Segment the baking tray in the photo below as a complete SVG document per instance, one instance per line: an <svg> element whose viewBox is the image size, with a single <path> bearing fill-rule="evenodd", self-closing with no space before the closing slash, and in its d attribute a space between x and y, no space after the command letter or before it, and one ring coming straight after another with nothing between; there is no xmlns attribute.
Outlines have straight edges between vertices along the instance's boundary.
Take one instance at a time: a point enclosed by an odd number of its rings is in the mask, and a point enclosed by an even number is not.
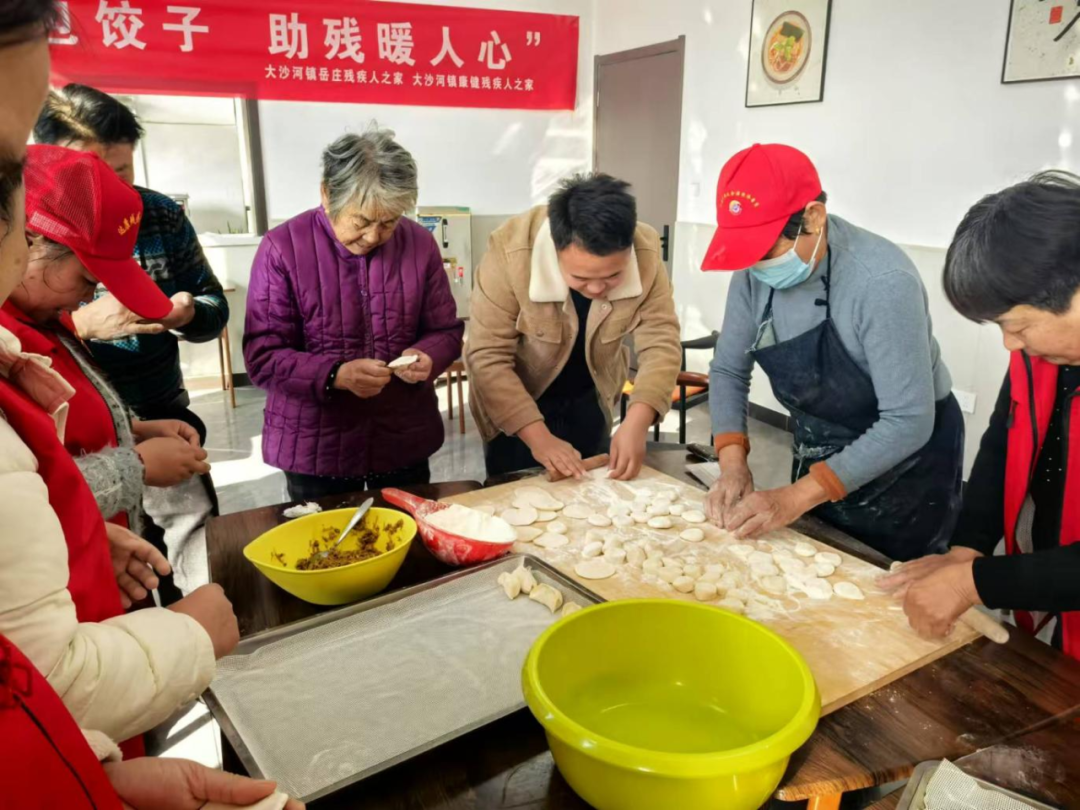
<svg viewBox="0 0 1080 810"><path fill-rule="evenodd" d="M234 653L218 662L218 673L205 696L206 703L251 776L276 780L280 789L309 803L523 708L520 673L530 646L559 617L523 595L510 602L496 582L498 575L525 562L539 580L560 589L566 599L587 605L604 601L541 560L528 555L510 555L486 564L252 636L241 642Z"/></svg>
<svg viewBox="0 0 1080 810"><path fill-rule="evenodd" d="M925 810L925 792L940 763L938 760L919 763L915 769L907 784L897 806L897 810ZM992 792L996 792L1014 800L1025 803L1036 810L1057 810L1059 809L974 777L971 777L980 787Z"/></svg>

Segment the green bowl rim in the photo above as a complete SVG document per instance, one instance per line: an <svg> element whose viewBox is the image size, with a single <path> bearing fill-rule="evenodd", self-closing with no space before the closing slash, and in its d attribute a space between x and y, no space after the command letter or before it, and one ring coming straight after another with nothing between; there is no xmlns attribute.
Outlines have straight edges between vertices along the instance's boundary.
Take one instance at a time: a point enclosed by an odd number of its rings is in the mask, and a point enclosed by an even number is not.
<svg viewBox="0 0 1080 810"><path fill-rule="evenodd" d="M805 659L787 640L771 629L757 622L719 607L666 598L612 600L588 607L554 623L537 638L530 650L523 671L523 683L526 702L533 713L547 732L555 736L581 753L617 767L675 777L709 777L721 772L755 769L789 756L811 737L820 718L820 696L816 681ZM801 703L789 722L774 733L747 746L714 753L683 753L659 751L632 746L594 733L561 711L539 684L538 659L546 643L561 628L599 611L617 609L624 606L641 604L709 611L721 610L732 620L746 624L774 640L791 658L808 686ZM762 754L782 748L783 753L765 762L748 763L749 767L739 768L743 760L758 759ZM579 743L587 739L592 745L587 749Z"/></svg>
<svg viewBox="0 0 1080 810"><path fill-rule="evenodd" d="M307 519L322 517L340 512L352 513L356 509L349 507L329 510L299 517L278 525L256 537L244 546L243 555L248 561L257 566L294 575L307 575L324 574L331 571L343 571L369 564L385 558L409 547L419 532L418 524L413 516L401 510L390 507L373 507L369 511L391 512L399 514L411 521L413 525L412 535L399 545L370 558L346 565L326 569L304 570L284 567L256 559L248 553L250 548L271 532Z"/></svg>

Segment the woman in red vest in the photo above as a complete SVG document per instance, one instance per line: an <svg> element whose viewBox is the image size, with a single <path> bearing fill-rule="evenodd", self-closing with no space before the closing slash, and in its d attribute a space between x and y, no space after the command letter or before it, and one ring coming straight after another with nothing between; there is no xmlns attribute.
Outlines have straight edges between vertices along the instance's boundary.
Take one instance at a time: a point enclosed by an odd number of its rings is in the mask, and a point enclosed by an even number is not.
<svg viewBox="0 0 1080 810"><path fill-rule="evenodd" d="M1064 172L1045 172L979 201L963 219L948 251L944 273L945 290L954 308L973 321L997 323L1012 354L1010 366L966 488L962 512L948 553L916 560L882 582L883 586L900 589L912 627L927 635L945 635L962 612L974 604L1014 611L1017 625L1031 633L1045 632L1068 655L1080 659L1080 211L1080 178ZM994 556L994 549L1004 538L1006 555Z"/></svg>

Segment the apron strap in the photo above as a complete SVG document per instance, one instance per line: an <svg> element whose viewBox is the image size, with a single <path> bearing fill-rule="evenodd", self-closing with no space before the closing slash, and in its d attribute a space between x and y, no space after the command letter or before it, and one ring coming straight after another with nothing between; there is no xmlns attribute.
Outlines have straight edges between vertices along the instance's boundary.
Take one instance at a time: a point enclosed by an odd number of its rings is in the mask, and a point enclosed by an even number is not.
<svg viewBox="0 0 1080 810"><path fill-rule="evenodd" d="M826 264L826 271L823 280L825 291L825 299L816 299L815 303L820 306L825 306L826 310L826 321L831 321L831 246L827 247Z"/></svg>

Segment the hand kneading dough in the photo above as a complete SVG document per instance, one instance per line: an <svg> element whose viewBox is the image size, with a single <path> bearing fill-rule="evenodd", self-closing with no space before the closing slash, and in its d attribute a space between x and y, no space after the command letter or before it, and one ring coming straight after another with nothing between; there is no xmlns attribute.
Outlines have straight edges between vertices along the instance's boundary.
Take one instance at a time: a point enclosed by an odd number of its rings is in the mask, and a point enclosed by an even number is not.
<svg viewBox="0 0 1080 810"><path fill-rule="evenodd" d="M507 597L512 600L516 598L521 592L521 583L518 577L512 572L503 572L497 579L498 584L502 587Z"/></svg>
<svg viewBox="0 0 1080 810"><path fill-rule="evenodd" d="M603 543L596 541L586 544L581 553L584 558L592 558L599 557L603 552Z"/></svg>
<svg viewBox="0 0 1080 810"><path fill-rule="evenodd" d="M673 525L672 520L666 516L656 516L648 519L648 526L655 529L670 529Z"/></svg>
<svg viewBox="0 0 1080 810"><path fill-rule="evenodd" d="M560 548L569 544L569 538L562 534L548 532L543 534L534 541L534 544L543 548L550 549Z"/></svg>
<svg viewBox="0 0 1080 810"><path fill-rule="evenodd" d="M568 529L567 525L561 521L553 521L546 526L546 531L550 533L561 534L567 534Z"/></svg>
<svg viewBox="0 0 1080 810"><path fill-rule="evenodd" d="M682 519L689 523L705 523L706 518L703 512L696 510L688 510L683 512Z"/></svg>
<svg viewBox="0 0 1080 810"><path fill-rule="evenodd" d="M718 594L718 590L715 584L702 580L698 580L694 587L694 594L697 599L701 601L708 601L716 598Z"/></svg>
<svg viewBox="0 0 1080 810"><path fill-rule="evenodd" d="M685 541L690 542L699 542L703 541L705 536L704 531L698 528L688 528L680 533L680 538Z"/></svg>
<svg viewBox="0 0 1080 810"><path fill-rule="evenodd" d="M526 526L536 522L538 515L538 511L529 505L524 507L516 507L507 509L500 513L499 517L508 523L513 526Z"/></svg>
<svg viewBox="0 0 1080 810"><path fill-rule="evenodd" d="M536 586L529 595L530 599L538 602L544 605L549 609L551 613L555 613L562 605L563 601L563 596L560 591L545 583Z"/></svg>
<svg viewBox="0 0 1080 810"><path fill-rule="evenodd" d="M608 527L612 525L612 519L602 514L594 513L588 516L587 520L589 524L598 527Z"/></svg>
<svg viewBox="0 0 1080 810"><path fill-rule="evenodd" d="M830 552L820 552L815 555L814 560L818 563L823 563L839 567L843 561L840 555Z"/></svg>
<svg viewBox="0 0 1080 810"><path fill-rule="evenodd" d="M537 582L530 569L526 568L523 562L513 573L520 583L520 588L521 592L528 594L537 586Z"/></svg>
<svg viewBox="0 0 1080 810"><path fill-rule="evenodd" d="M854 600L862 600L865 598L863 593L859 587L852 583L848 582L839 582L834 587L834 591L837 596L845 599Z"/></svg>
<svg viewBox="0 0 1080 810"><path fill-rule="evenodd" d="M583 520L592 515L594 510L586 504L580 503L572 503L563 508L563 515L570 518Z"/></svg>
<svg viewBox="0 0 1080 810"><path fill-rule="evenodd" d="M616 568L610 563L601 559L592 559L581 562L576 565L574 570L576 575L584 579L596 580L609 578L614 575Z"/></svg>

